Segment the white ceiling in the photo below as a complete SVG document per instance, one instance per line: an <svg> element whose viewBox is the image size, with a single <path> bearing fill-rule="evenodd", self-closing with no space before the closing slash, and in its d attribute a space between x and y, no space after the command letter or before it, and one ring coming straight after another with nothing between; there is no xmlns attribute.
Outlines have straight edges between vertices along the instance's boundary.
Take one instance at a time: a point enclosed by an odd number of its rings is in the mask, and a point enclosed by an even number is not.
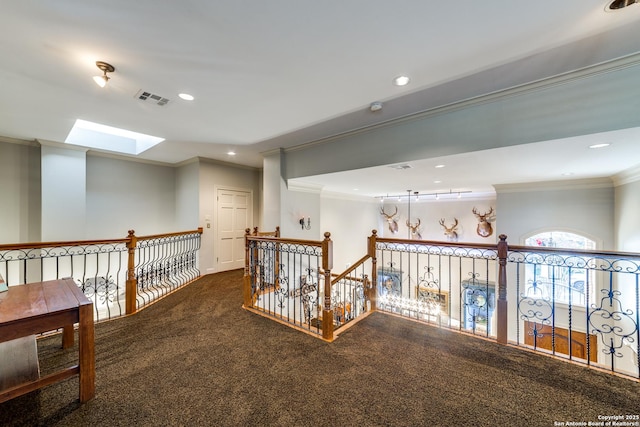
<svg viewBox="0 0 640 427"><path fill-rule="evenodd" d="M137 158L174 164L198 156L261 168L263 151L293 146L410 113L410 109L425 107L415 101L424 90L607 32L626 31L640 20L640 6L634 5L616 12L604 12L608 1L592 0L481 2L474 0L439 1L411 0L284 1L140 0L94 0L18 1L0 0L0 137L63 142L77 118L166 138L165 142L141 154ZM637 128L563 142L554 146L554 156L537 157L540 150L525 146L411 162L412 170L399 171L386 167L303 179L331 190L370 195L393 194L442 177L442 185L425 185L421 191L473 188L478 191L492 184L559 179L558 171L573 172L572 178L609 176L638 164ZM586 60L598 61L640 51L639 37L628 37L625 45L595 46ZM498 175L462 180L463 172L471 165L492 163L505 156L511 166ZM99 88L90 77L99 73L96 60L110 62L116 69L106 89ZM158 107L135 98L140 89L171 99L165 107ZM604 140L613 146L597 154L582 149L595 140ZM385 115L372 115L367 108L372 101L385 102ZM401 73L411 76L411 83L404 87L393 86L392 79ZM182 101L177 95L183 91L195 95L195 101ZM447 165L435 173L433 167L440 163ZM558 64L538 64L551 70ZM229 149L238 152L234 158L227 155ZM525 72L537 76L532 66Z"/></svg>

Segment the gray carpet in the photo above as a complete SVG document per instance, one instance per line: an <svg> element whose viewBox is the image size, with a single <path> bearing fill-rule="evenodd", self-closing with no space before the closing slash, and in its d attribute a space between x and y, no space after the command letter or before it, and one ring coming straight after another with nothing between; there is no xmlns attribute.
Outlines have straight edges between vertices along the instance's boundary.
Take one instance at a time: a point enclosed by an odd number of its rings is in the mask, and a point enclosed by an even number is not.
<svg viewBox="0 0 640 427"><path fill-rule="evenodd" d="M96 398L81 406L77 401L77 379L73 378L0 405L0 425L83 426L501 426L553 426L560 422L598 421L599 416L640 414L640 383L491 342L378 313L373 314L342 334L334 343L325 342L241 309L242 295L240 270L206 276L136 315L96 325ZM74 359L77 349L61 351L59 336L39 340L41 367L45 374Z"/></svg>

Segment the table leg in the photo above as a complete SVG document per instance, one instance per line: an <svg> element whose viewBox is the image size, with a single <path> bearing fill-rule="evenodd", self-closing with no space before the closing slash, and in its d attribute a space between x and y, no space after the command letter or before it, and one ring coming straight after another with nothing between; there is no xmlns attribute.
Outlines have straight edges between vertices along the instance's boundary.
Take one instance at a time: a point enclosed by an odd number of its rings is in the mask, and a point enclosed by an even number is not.
<svg viewBox="0 0 640 427"><path fill-rule="evenodd" d="M62 341L62 345L63 349L65 349L73 347L74 343L74 330L73 325L65 325L63 328Z"/></svg>
<svg viewBox="0 0 640 427"><path fill-rule="evenodd" d="M95 395L95 357L94 334L93 309L93 304L87 304L79 306L79 389L79 399L81 403L91 400Z"/></svg>

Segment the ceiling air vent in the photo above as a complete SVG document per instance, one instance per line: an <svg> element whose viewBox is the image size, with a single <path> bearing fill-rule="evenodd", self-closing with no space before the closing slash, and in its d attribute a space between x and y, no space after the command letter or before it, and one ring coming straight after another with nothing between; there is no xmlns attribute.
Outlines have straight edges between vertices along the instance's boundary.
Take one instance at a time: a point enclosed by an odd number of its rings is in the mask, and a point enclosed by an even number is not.
<svg viewBox="0 0 640 427"><path fill-rule="evenodd" d="M158 106L162 106L166 105L169 101L169 99L153 93L144 90L140 90L136 93L135 97L140 100L145 102L157 104Z"/></svg>

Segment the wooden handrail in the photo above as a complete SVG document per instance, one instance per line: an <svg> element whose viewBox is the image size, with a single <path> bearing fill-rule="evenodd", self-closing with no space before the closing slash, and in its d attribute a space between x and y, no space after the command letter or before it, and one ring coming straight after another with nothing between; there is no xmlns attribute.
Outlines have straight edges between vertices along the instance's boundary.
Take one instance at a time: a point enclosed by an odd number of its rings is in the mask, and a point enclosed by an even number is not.
<svg viewBox="0 0 640 427"><path fill-rule="evenodd" d="M368 255L365 255L359 260L346 270L342 273L336 276L337 275L333 275L331 276L336 277L331 281L331 285L338 283L338 282L346 277L357 268L360 266L370 258L372 258ZM358 280L356 277L355 281L356 280ZM363 280L364 279L359 279L359 280Z"/></svg>
<svg viewBox="0 0 640 427"><path fill-rule="evenodd" d="M444 241L418 240L405 239L385 238L376 237L377 242L387 243L408 244L423 246L440 246L455 247L477 249L489 249L496 250L496 244L474 243L463 243Z"/></svg>
<svg viewBox="0 0 640 427"><path fill-rule="evenodd" d="M322 247L323 241L296 239L278 237L268 236L259 236L247 235L247 239L251 241L261 241L266 242L271 241L276 242L282 244L298 244L312 246Z"/></svg>
<svg viewBox="0 0 640 427"><path fill-rule="evenodd" d="M111 244L126 243L130 240L127 237L122 239L96 240L64 241L42 242L0 244L0 251L4 251L26 249L31 249L55 247L82 246L88 246L106 244Z"/></svg>
<svg viewBox="0 0 640 427"><path fill-rule="evenodd" d="M197 233L201 234L203 233L203 229L204 228L200 227L198 228L199 229L180 232L176 232L160 234L144 236L138 236L137 239L138 241L143 240L147 240L160 238L167 237L171 237L183 235L193 234Z"/></svg>
<svg viewBox="0 0 640 427"><path fill-rule="evenodd" d="M60 241L38 242L20 243L0 244L0 251L4 251L20 249L31 249L55 247L84 246L88 246L106 244L111 244L126 243L130 240L130 236L126 238L114 239L80 240L74 241ZM195 230L144 236L137 236L138 241L166 237L170 237L198 233L202 234L204 228L200 227Z"/></svg>

